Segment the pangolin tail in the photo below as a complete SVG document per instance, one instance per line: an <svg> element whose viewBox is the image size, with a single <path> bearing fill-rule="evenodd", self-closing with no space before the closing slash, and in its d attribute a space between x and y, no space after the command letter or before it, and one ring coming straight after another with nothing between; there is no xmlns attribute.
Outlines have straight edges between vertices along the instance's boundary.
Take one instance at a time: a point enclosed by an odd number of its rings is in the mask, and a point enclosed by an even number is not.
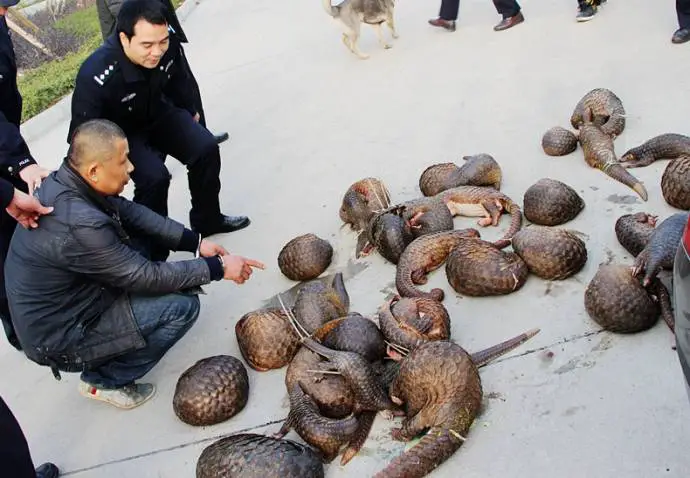
<svg viewBox="0 0 690 478"><path fill-rule="evenodd" d="M376 412L369 411L365 411L358 417L358 427L355 433L348 443L348 445L341 458L341 466L345 465L357 454L364 444L368 437L376 416Z"/></svg>
<svg viewBox="0 0 690 478"><path fill-rule="evenodd" d="M460 434L466 431L457 431L439 427L432 427L426 435L414 446L407 451L393 459L385 468L377 473L373 478L423 478L448 459L457 451L466 439Z"/></svg>
<svg viewBox="0 0 690 478"><path fill-rule="evenodd" d="M480 351L476 352L471 355L471 359L478 368L483 366L514 349L539 333L541 329L533 329L529 331L512 338L501 343Z"/></svg>
<svg viewBox="0 0 690 478"><path fill-rule="evenodd" d="M511 244L512 238L521 228L522 222L522 213L519 206L511 201L506 207L511 217L511 221L509 229L503 237L493 243L498 249L503 249Z"/></svg>
<svg viewBox="0 0 690 478"><path fill-rule="evenodd" d="M659 301L662 317L670 329L673 334L675 331L675 320L669 292L663 283L657 277L652 285L652 291L657 297Z"/></svg>
<svg viewBox="0 0 690 478"><path fill-rule="evenodd" d="M646 189L642 183L638 179L628 172L628 170L621 165L616 163L608 163L602 167L602 171L612 178L633 189L644 201L648 201L648 194Z"/></svg>

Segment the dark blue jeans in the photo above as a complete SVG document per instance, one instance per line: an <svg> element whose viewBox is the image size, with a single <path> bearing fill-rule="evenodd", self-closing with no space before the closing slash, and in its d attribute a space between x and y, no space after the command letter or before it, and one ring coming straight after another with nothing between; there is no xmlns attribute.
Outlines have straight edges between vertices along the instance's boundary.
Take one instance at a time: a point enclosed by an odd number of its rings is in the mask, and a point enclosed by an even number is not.
<svg viewBox="0 0 690 478"><path fill-rule="evenodd" d="M144 349L122 355L94 369L81 374L81 380L98 387L111 389L120 388L133 382L148 373L162 358L169 349L188 332L198 317L200 309L200 303L197 295L175 293L159 296L131 295L131 304L134 317L147 344Z"/></svg>

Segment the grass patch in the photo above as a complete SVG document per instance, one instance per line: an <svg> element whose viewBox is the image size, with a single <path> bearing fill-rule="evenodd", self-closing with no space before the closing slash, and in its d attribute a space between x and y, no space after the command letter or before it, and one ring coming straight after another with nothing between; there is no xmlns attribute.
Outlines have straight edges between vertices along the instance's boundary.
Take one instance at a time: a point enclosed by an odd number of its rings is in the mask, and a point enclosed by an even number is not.
<svg viewBox="0 0 690 478"><path fill-rule="evenodd" d="M80 38L88 39L92 37L101 35L96 6L95 4L91 6L75 12L55 22L55 28L72 34Z"/></svg>
<svg viewBox="0 0 690 478"><path fill-rule="evenodd" d="M77 52L68 54L62 59L47 62L36 68L26 71L18 80L18 85L23 97L22 123L27 120L47 109L73 90L77 73L82 63L102 42L100 27L97 14L96 6L93 5L66 16L55 23L55 28L73 34L83 40L83 44ZM174 7L178 8L185 0L172 0Z"/></svg>

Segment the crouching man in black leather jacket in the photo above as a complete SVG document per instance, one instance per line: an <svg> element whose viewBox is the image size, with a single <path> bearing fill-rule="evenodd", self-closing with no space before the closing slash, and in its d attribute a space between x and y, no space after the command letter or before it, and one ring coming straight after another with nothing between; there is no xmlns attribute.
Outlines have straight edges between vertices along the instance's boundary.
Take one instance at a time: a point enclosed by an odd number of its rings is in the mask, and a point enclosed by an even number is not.
<svg viewBox="0 0 690 478"><path fill-rule="evenodd" d="M125 134L116 124L106 120L90 120L75 130L67 158L60 168L45 179L37 198L46 206L53 207L53 213L41 219L41 228L31 230L19 229L13 237L5 267L6 287L18 338L28 358L42 365L50 366L58 379L60 372L82 372L79 388L82 395L128 409L141 405L154 395L155 386L138 382L190 328L198 317L200 304L194 288L224 278L242 284L252 275L252 267L264 268L262 263L228 253L224 248L206 240L180 224L119 196L127 183L133 167L128 158L128 144ZM169 263L151 261L131 246L129 233L143 234L172 250L198 252L199 258Z"/></svg>

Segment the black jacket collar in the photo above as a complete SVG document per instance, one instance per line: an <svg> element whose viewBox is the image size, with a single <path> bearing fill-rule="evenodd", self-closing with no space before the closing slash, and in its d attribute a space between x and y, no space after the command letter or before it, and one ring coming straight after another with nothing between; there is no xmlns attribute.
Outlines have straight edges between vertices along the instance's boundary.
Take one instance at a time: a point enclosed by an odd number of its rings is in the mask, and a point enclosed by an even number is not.
<svg viewBox="0 0 690 478"><path fill-rule="evenodd" d="M112 54L115 60L122 70L124 79L128 83L143 81L146 79L140 67L130 61L124 52L119 37L117 33L113 33L105 42L106 47Z"/></svg>

